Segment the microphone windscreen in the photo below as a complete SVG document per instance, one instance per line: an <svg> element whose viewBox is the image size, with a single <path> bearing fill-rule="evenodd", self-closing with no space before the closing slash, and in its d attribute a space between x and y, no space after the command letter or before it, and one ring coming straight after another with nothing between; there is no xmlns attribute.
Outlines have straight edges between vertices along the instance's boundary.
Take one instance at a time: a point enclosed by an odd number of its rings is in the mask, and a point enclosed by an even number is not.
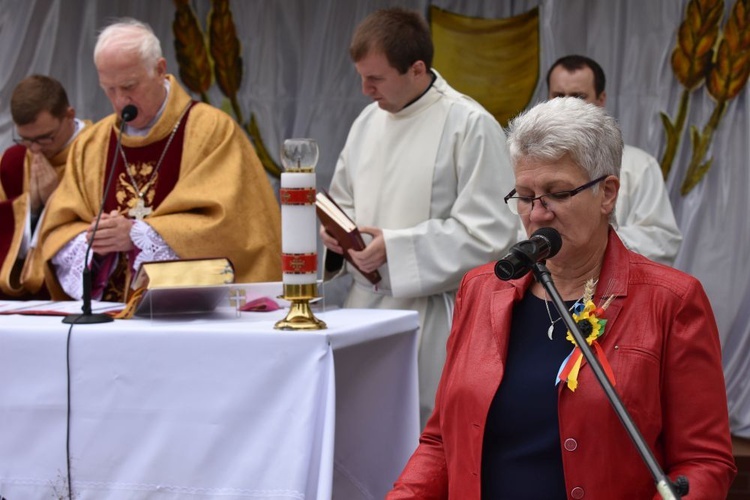
<svg viewBox="0 0 750 500"><path fill-rule="evenodd" d="M553 228L549 227L542 227L533 233L531 237L539 236L545 238L549 243L549 252L546 258L550 258L554 256L558 253L561 248L562 244L562 240L561 236L557 230Z"/></svg>
<svg viewBox="0 0 750 500"><path fill-rule="evenodd" d="M136 106L129 104L123 108L121 113L121 117L124 122L129 122L136 118L138 114L138 110Z"/></svg>

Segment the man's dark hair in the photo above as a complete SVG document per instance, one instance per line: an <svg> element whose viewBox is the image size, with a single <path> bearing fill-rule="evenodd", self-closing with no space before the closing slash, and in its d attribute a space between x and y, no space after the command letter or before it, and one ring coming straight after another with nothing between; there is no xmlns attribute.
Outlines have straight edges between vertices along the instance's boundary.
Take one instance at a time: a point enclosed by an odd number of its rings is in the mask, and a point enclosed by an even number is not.
<svg viewBox="0 0 750 500"><path fill-rule="evenodd" d="M66 92L60 82L52 78L42 75L31 75L20 82L15 88L11 97L10 104L11 115L15 124L23 126L34 122L42 111L46 111L56 118L62 119L70 106Z"/></svg>
<svg viewBox="0 0 750 500"><path fill-rule="evenodd" d="M427 70L431 68L434 50L429 28L426 21L419 13L401 8L390 8L376 11L368 16L355 30L350 48L350 56L354 62L358 62L373 51L380 51L385 55L390 65L396 69L400 74L404 74L416 62L421 60L425 63Z"/></svg>
<svg viewBox="0 0 750 500"><path fill-rule="evenodd" d="M569 55L560 58L549 69L546 80L548 90L550 82L550 76L552 72L557 66L561 66L569 72L572 72L587 67L592 70L594 78L594 87L597 99L604 91L606 82L604 71L598 63L592 59L585 56L577 55Z"/></svg>

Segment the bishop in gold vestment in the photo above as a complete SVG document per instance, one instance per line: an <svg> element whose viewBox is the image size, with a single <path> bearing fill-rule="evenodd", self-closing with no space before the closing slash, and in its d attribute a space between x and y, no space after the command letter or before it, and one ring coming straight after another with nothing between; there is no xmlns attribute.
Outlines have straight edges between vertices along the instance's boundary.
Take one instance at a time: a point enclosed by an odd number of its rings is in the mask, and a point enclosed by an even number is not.
<svg viewBox="0 0 750 500"><path fill-rule="evenodd" d="M169 91L163 111L145 137L124 134L122 140L124 154L117 158L113 183L104 207L104 213L116 212L127 216L138 204L140 190L146 207L152 210L143 220L160 236L177 257L184 259L218 257L229 257L235 268L237 282L280 280L280 210L265 173L250 142L239 126L224 112L205 103L194 103L172 75L167 75ZM52 259L71 240L87 232L101 205L108 167L112 164L120 120L117 114L113 114L93 126L75 145L69 159L68 173L59 186L43 228L46 281L54 299L63 299L69 297L60 285ZM125 300L134 272L135 251L96 256L94 268L95 291L99 283L98 299Z"/></svg>

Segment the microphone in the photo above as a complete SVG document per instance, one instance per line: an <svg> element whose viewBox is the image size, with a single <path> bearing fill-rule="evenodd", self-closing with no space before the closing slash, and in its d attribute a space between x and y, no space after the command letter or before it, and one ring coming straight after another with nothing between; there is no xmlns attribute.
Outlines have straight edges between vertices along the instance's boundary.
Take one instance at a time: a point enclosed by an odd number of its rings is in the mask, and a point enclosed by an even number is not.
<svg viewBox="0 0 750 500"><path fill-rule="evenodd" d="M114 153L109 173L103 193L102 201L86 249L84 260L84 268L82 278L83 282L82 313L78 314L68 315L63 319L63 323L70 324L95 324L99 323L112 322L113 318L109 315L101 313L93 314L91 304L92 300L91 293L91 270L88 264L90 253L93 243L108 195L114 174L117 161L121 146L122 135L125 123L131 121L137 117L138 109L132 104L124 107L121 112L121 121Z"/></svg>
<svg viewBox="0 0 750 500"><path fill-rule="evenodd" d="M120 129L120 138L122 131L124 123L129 122L135 119L138 114L138 108L131 104L124 107L121 113L121 117L122 121Z"/></svg>
<svg viewBox="0 0 750 500"><path fill-rule="evenodd" d="M558 253L562 245L562 239L558 231L550 227L543 227L534 232L529 240L520 241L511 248L510 252L495 264L495 273L498 278L505 281L520 278L529 272L532 266L538 262L552 257Z"/></svg>

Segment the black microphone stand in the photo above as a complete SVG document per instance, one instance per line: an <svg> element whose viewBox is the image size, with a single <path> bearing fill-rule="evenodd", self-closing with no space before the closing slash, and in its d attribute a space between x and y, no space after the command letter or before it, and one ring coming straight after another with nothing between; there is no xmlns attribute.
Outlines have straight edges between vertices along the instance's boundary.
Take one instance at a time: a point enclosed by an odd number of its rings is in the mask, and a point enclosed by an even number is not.
<svg viewBox="0 0 750 500"><path fill-rule="evenodd" d="M103 193L102 201L91 234L90 240L87 245L84 260L84 270L82 274L83 287L82 302L82 313L67 315L62 321L66 324L96 324L110 322L114 320L112 316L103 313L92 314L92 283L91 270L88 264L90 253L98 227L104 208L114 174L121 145L122 135L125 123L135 118L137 114L137 108L131 105L124 107L122 112L121 121L116 147L113 157L112 163Z"/></svg>
<svg viewBox="0 0 750 500"><path fill-rule="evenodd" d="M652 475L658 492L664 500L679 500L683 495L687 495L689 487L687 478L680 475L674 483L665 475L618 395L603 369L601 364L592 351L556 288L552 280L550 272L543 262L536 262L531 268L536 279L545 289L552 300L565 324L573 336L584 357L592 369L597 380L603 389L615 411Z"/></svg>

